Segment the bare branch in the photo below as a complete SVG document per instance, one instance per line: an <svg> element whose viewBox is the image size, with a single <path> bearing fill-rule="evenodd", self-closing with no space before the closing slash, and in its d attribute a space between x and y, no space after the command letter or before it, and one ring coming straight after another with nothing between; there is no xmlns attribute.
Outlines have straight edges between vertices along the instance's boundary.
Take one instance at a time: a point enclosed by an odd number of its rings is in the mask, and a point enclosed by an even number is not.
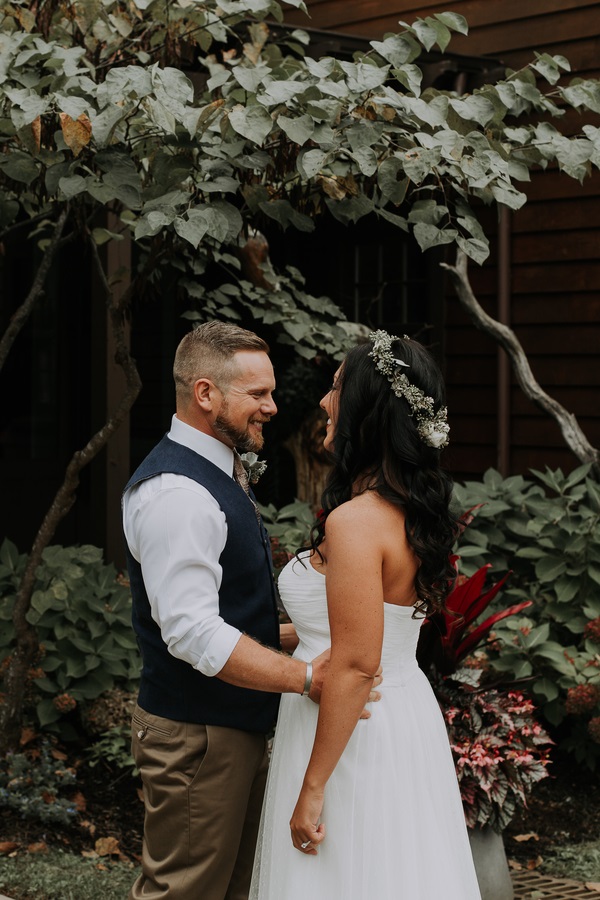
<svg viewBox="0 0 600 900"><path fill-rule="evenodd" d="M53 235L47 247L28 294L23 302L13 315L5 332L0 340L0 371L2 370L9 352L17 336L27 321L38 300L43 296L45 281L59 245L69 212L69 207L65 206L62 210L56 223Z"/></svg>
<svg viewBox="0 0 600 900"><path fill-rule="evenodd" d="M124 299L116 300L110 288L95 244L90 237L95 264L106 294L108 310L116 348L115 359L125 373L126 389L117 409L100 430L96 432L82 449L74 453L66 469L65 476L35 538L22 579L17 592L13 613L16 641L16 645L4 678L5 688L5 702L0 708L0 751L16 747L19 739L24 692L29 669L38 653L38 642L36 630L27 622L26 615L29 610L38 567L42 560L42 554L52 539L60 522L67 514L75 502L81 470L92 461L103 448L127 416L141 388L141 381L134 361L127 346L123 308Z"/></svg>
<svg viewBox="0 0 600 900"><path fill-rule="evenodd" d="M458 298L477 328L487 334L503 347L509 357L518 382L527 397L557 422L567 445L581 463L591 463L596 477L600 480L600 452L590 444L580 427L575 416L567 411L564 407L545 392L534 377L525 353L513 330L489 316L477 301L469 281L467 271L467 257L460 249L457 254L455 267L445 263L441 264L449 273Z"/></svg>

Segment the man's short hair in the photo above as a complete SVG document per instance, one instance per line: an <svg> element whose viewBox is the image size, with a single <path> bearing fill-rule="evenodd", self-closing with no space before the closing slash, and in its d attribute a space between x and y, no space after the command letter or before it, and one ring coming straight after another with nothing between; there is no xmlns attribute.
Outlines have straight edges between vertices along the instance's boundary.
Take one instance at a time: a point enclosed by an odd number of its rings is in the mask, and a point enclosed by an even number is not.
<svg viewBox="0 0 600 900"><path fill-rule="evenodd" d="M225 392L237 372L233 354L243 350L269 352L269 346L264 340L252 332L234 324L217 321L211 321L198 326L184 336L177 348L174 361L173 372L178 399L189 396L196 381L201 378L208 378Z"/></svg>

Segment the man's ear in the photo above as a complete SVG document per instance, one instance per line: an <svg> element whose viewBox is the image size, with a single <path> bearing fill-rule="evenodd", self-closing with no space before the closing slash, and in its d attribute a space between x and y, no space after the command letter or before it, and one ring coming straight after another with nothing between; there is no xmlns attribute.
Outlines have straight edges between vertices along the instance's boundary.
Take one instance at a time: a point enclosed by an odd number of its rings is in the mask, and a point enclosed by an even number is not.
<svg viewBox="0 0 600 900"><path fill-rule="evenodd" d="M196 381L194 385L194 395L197 405L205 412L213 412L215 407L215 403L221 399L222 393L212 381L206 378L201 378Z"/></svg>

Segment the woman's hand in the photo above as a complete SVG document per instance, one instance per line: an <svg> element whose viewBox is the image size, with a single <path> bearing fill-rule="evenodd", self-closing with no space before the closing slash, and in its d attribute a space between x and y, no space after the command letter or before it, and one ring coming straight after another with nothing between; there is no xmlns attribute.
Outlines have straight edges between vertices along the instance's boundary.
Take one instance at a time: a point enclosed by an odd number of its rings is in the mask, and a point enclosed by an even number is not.
<svg viewBox="0 0 600 900"><path fill-rule="evenodd" d="M308 855L317 855L317 846L325 838L325 824L317 824L323 808L323 790L310 789L303 786L291 819L290 824L293 846L300 851Z"/></svg>

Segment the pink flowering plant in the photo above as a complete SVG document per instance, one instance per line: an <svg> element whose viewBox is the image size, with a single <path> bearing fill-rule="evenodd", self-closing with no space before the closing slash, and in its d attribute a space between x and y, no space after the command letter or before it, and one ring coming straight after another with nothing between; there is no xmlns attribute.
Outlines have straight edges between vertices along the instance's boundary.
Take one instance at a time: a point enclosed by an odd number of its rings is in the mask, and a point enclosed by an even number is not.
<svg viewBox="0 0 600 900"><path fill-rule="evenodd" d="M455 587L446 600L446 610L432 615L423 623L417 654L419 664L429 677L444 715L456 768L467 825L472 828L488 825L500 833L513 818L518 808L525 806L534 784L547 776L551 739L536 720L534 705L521 690L492 683L494 677L485 649L494 642L494 624L531 606L531 600L494 612L478 623L479 617L499 593L510 573L487 589L485 583L490 566L486 565L469 577L459 575Z"/></svg>
<svg viewBox="0 0 600 900"><path fill-rule="evenodd" d="M433 675L432 680L445 720L456 768L467 826L473 828L488 825L498 832L503 831L520 807L525 806L534 784L547 776L550 738L535 719L535 707L522 691L482 687L480 683L483 673L482 669L463 667L450 676Z"/></svg>

